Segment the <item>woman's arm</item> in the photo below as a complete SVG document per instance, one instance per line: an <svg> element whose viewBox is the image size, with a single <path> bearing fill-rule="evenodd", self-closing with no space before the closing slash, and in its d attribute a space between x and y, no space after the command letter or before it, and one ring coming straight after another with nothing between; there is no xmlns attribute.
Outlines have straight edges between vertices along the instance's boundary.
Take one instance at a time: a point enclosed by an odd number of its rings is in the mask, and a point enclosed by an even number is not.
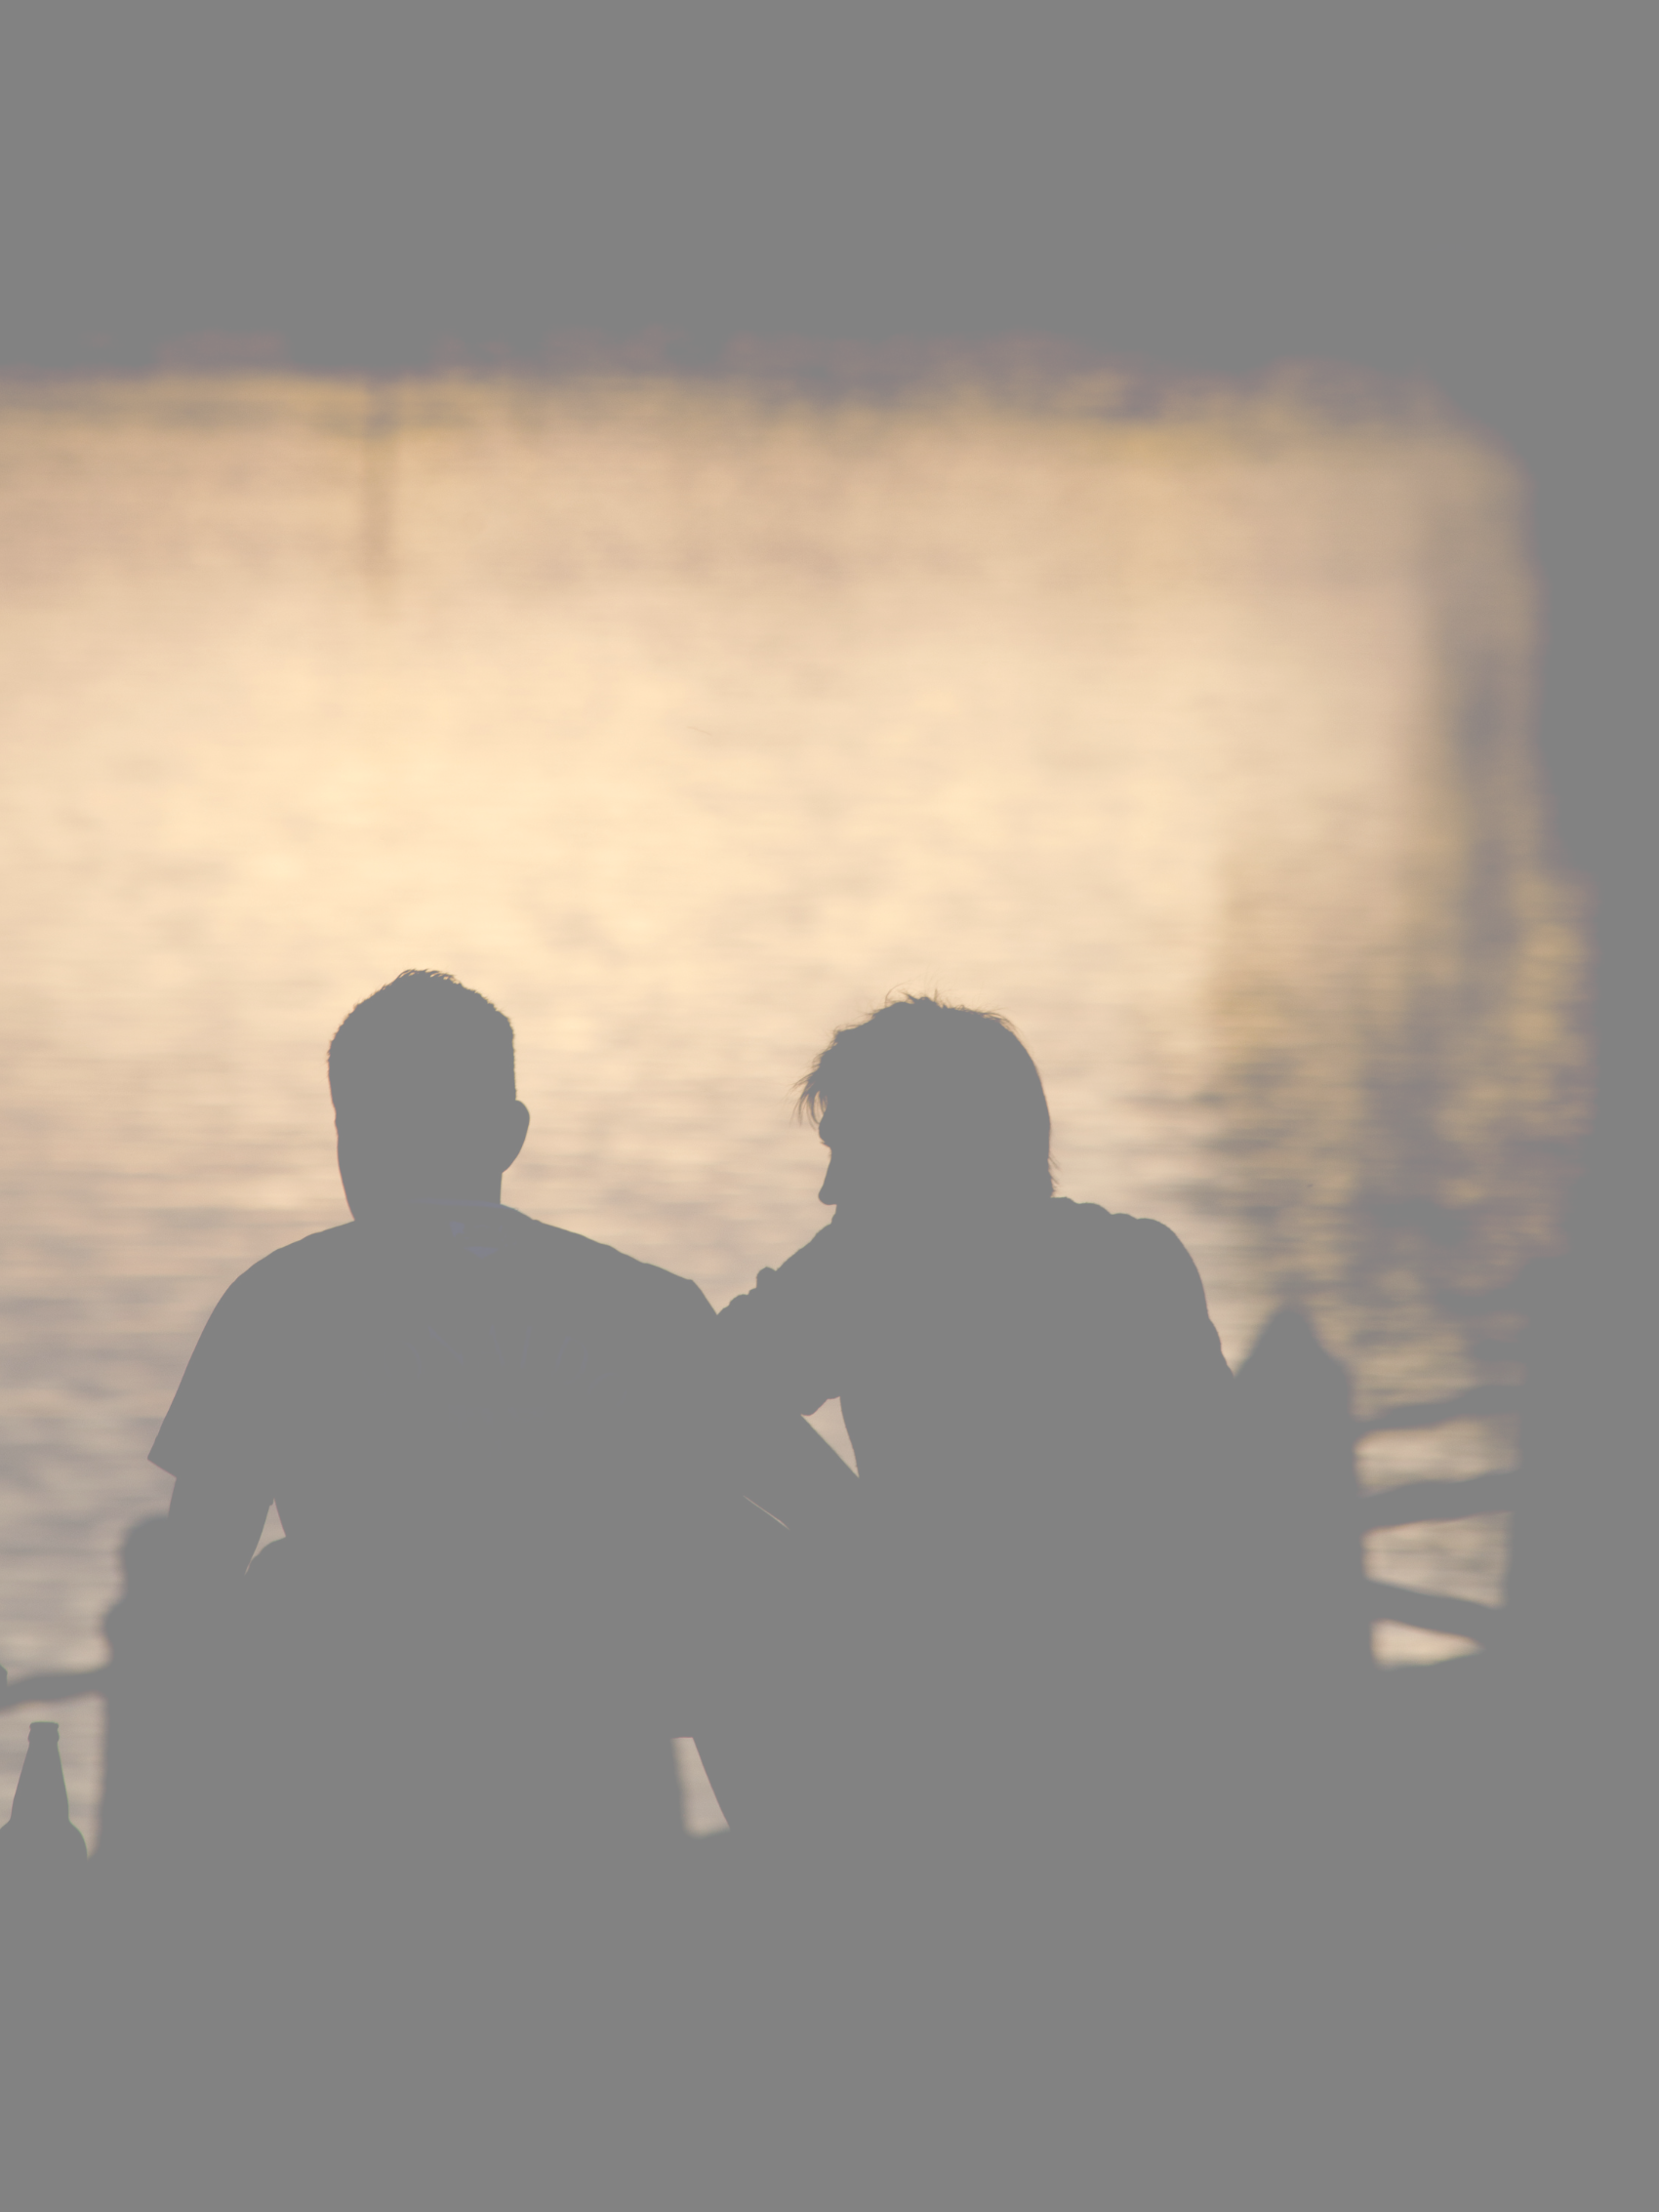
<svg viewBox="0 0 1659 2212"><path fill-rule="evenodd" d="M731 1382L748 1399L795 1415L808 1415L840 1392L840 1369L835 1225L832 1221L808 1244L776 1268L761 1269L753 1290L735 1299L719 1313L718 1326L721 1363Z"/></svg>

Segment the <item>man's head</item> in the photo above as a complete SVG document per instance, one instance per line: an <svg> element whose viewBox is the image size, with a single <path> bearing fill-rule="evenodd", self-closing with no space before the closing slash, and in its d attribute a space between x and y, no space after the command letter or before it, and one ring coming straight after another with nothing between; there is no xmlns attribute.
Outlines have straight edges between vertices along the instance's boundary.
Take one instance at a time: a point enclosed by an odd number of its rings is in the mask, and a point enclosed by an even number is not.
<svg viewBox="0 0 1659 2212"><path fill-rule="evenodd" d="M354 1217L432 1201L499 1200L501 1176L521 1151L528 1126L529 1112L517 1100L511 1025L492 1003L445 974L410 969L352 1009L331 1042L327 1064L337 1121L342 1181Z"/></svg>
<svg viewBox="0 0 1659 2212"><path fill-rule="evenodd" d="M815 1123L832 1157L819 1197L826 1204L859 1209L947 1205L951 1209L1044 1197L1053 1193L1049 1110L1038 1070L1009 1022L994 1014L910 994L891 999L860 1024L838 1030L801 1085L799 1111Z"/></svg>

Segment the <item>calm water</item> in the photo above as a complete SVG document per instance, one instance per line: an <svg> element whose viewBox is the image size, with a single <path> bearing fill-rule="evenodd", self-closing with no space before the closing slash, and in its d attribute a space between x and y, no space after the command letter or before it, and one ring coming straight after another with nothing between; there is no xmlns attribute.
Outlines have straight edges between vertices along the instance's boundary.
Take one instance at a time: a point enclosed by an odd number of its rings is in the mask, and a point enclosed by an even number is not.
<svg viewBox="0 0 1659 2212"><path fill-rule="evenodd" d="M171 1491L143 1457L203 1317L228 1278L267 1249L341 1218L322 1052L344 1011L404 965L449 968L509 1011L535 1126L508 1199L698 1278L718 1304L819 1226L817 1142L789 1119L789 1087L830 1030L899 987L931 987L1014 1017L1049 1081L1063 1190L1169 1221L1194 1249L1234 1362L1281 1295L1303 1294L1369 1406L1505 1374L1502 1327L1453 1319L1446 1295L1498 1284L1551 1238L1585 1106L1581 936L1571 889L1551 871L1528 744L1534 615L1522 489L1501 457L1432 414L1322 413L1312 400L1202 401L1154 421L1114 418L1109 391L942 391L876 406L657 382L355 384L227 381L16 388L0 394L0 704L6 778L3 992L7 1347L0 1375L0 1658L17 1673L99 1662L120 1533ZM1373 1540L1374 1572L1497 1600L1504 1530L1492 1517ZM1370 1480L1503 1464L1497 1425L1367 1446ZM74 1810L91 1834L98 1788L97 1706L59 1709ZM0 1715L0 1789L8 1797L30 1715ZM1396 1630L1383 1656L1428 1657L1436 1641Z"/></svg>

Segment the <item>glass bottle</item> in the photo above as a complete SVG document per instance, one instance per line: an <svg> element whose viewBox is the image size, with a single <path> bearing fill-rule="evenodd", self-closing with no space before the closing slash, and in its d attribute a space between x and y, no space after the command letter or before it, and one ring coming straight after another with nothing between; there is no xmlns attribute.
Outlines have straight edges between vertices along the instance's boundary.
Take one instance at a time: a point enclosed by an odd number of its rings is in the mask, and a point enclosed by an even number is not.
<svg viewBox="0 0 1659 2212"><path fill-rule="evenodd" d="M71 1824L59 1742L60 1725L49 1720L30 1723L28 1744L14 1797L11 1820L0 1830L0 1890L12 1894L74 1874L87 1866L87 1847L81 1831Z"/></svg>

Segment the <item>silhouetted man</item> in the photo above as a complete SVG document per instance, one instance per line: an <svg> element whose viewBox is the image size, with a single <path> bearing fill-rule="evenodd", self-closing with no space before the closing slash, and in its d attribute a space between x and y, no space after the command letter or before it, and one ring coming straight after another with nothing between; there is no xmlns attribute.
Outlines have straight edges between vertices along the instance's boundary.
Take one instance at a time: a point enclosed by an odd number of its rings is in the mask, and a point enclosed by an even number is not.
<svg viewBox="0 0 1659 2212"><path fill-rule="evenodd" d="M199 2115L247 2188L246 2133L256 2110L287 2111L282 2188L334 2190L327 2202L502 2202L507 2165L555 2154L570 2202L627 2201L666 2077L661 2030L675 2019L672 1954L684 1859L669 1740L708 1730L711 1640L779 1521L749 1506L801 1460L832 1486L841 1463L800 1421L746 1412L718 1393L708 1363L714 1316L696 1285L501 1204L501 1180L526 1141L509 1024L489 1002L443 975L408 971L351 1011L329 1048L341 1173L353 1221L274 1252L234 1282L210 1316L150 1456L173 1475L180 1582L199 1615L175 1746L178 1819L161 1854L228 1902L214 1929L214 1987L235 2028L233 2052L203 2053ZM273 1501L287 1539L248 1566Z"/></svg>
<svg viewBox="0 0 1659 2212"><path fill-rule="evenodd" d="M1152 2204L1157 2177L1128 2155L1149 2088L1183 2076L1182 2001L1195 1991L1189 1936L1201 1876L1191 1854L1226 1810L1215 1785L1227 1639L1219 1603L1228 1539L1222 1429L1232 1383L1193 1260L1163 1226L1053 1195L1049 1112L1035 1065L999 1017L909 997L835 1034L801 1090L831 1159L820 1196L836 1214L824 1230L720 1316L725 1354L749 1388L801 1414L838 1395L858 1462L862 1530L842 1556L843 1643L818 1727L845 1813L820 1865L840 1901L796 1958L824 2027L820 2072L840 2082L832 2146L847 2202ZM1108 2141L1113 2166L1070 2168ZM793 2125L810 2135L814 2102L803 2096Z"/></svg>

